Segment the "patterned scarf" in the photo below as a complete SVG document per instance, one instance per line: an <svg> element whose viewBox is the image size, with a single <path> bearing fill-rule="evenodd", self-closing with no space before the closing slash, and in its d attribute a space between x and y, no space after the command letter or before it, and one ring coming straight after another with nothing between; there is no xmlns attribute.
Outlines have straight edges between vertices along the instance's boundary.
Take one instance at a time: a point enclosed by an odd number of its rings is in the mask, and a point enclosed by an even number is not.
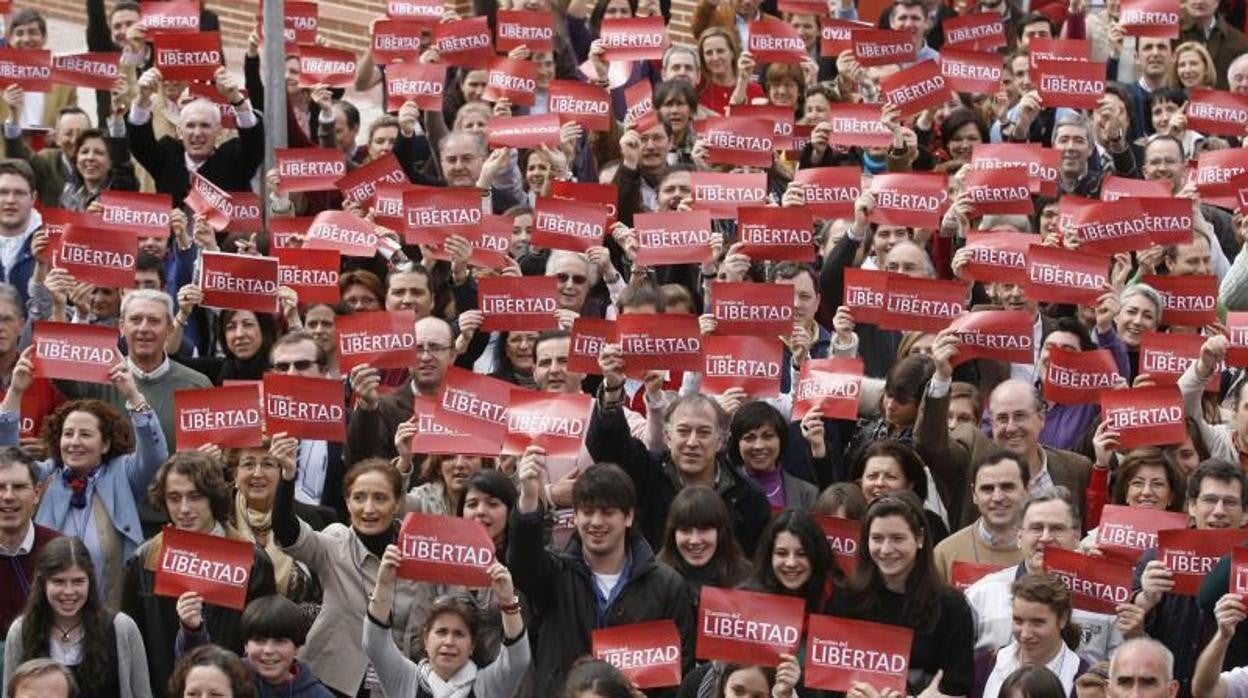
<svg viewBox="0 0 1248 698"><path fill-rule="evenodd" d="M88 472L83 473L64 466L61 472L62 481L72 490L71 501L71 506L76 509L84 509L87 505L86 491L90 482L99 470L99 465Z"/></svg>

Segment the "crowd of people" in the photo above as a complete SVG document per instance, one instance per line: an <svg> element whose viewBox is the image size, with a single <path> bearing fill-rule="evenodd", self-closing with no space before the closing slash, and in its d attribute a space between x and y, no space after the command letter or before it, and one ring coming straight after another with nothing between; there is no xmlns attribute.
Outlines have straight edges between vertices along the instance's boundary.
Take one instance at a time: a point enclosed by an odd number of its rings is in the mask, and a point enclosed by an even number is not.
<svg viewBox="0 0 1248 698"><path fill-rule="evenodd" d="M515 0L426 15L418 50L357 55L350 94L392 108L366 123L341 84L307 84L298 49L273 57L253 33L241 65L220 65L210 81L165 78L147 2L87 0L87 43L94 56L113 54L120 76L89 105L58 77L45 93L0 81L5 157L0 163L0 591L3 689L7 698L98 697L762 698L935 696L1001 698L1248 696L1248 585L1233 535L1248 521L1248 382L1243 313L1248 310L1248 54L1244 4L1230 1L896 0L867 9L851 1L701 0L687 17L662 0ZM242 447L220 435L185 444L189 391L255 384L275 375L328 380L343 439L298 438L274 429ZM269 312L211 303L203 269L210 257L271 259L287 249L336 249L314 231L329 215L372 234L377 254L339 251L333 302L281 286ZM533 438L514 450L484 437L439 449L451 400L472 374L493 379L474 400L507 406L512 387L589 405L574 457ZM656 334L692 321L708 344L731 319L714 302L739 284L748 306L783 287L782 332L719 343L743 367L760 341L775 359L761 375L710 376L670 357L647 361L620 334L633 314ZM801 641L735 662L710 649L705 589L741 590L802 607ZM117 193L160 193L171 203L167 229L141 228L122 288L85 280L57 249L86 227L101 234ZM401 522L411 513L475 521L493 543L476 587L413 576ZM904 664L828 684L814 637L825 619L906 629ZM205 589L168 591L166 559L188 534L242 543L249 559L238 606L223 605ZM452 61L441 30L483 16L492 30L518 10L548 17L552 35L473 65ZM669 622L679 637L676 678L652 682L597 648L605 629ZM995 89L906 105L911 70L975 55L990 62ZM70 325L108 333L115 357L90 380L59 375L39 342ZM436 187L480 197L479 224L429 236L413 229L403 211ZM361 317L400 319L408 336L401 364L375 365L348 350L336 328ZM302 186L262 162L277 147L280 162L313 151L347 176L378 171L374 194ZM1049 251L1097 270L1097 282L1060 298L1023 263L1001 273L1003 257ZM553 291L548 309L499 322L482 289L518 276ZM1158 237L1089 237L1120 206L1138 218L1177 199L1183 225ZM48 24L37 8L18 3L8 16L0 61L48 46ZM663 264L657 215L708 212L694 256ZM809 221L796 254L745 239L758 207ZM440 106L389 99L389 73L417 65L444 69ZM600 233L583 246L542 219L558 200L599 200ZM1044 71L1060 56L1102 69L1092 107L1076 108ZM897 320L890 289L905 284L923 294L960 284L952 314ZM661 19L671 38L650 58L621 59L619 22ZM576 84L610 104L605 127L593 128L552 106ZM1190 570L1164 544L1176 528L1227 542ZM980 175L998 167L1024 172L1028 191L1003 213ZM559 114L558 136L528 148L506 145L504 126ZM1114 394L1172 397L1139 413L1179 415L1167 430L1110 410ZM707 182L725 174L756 175L761 191L729 210ZM799 55L764 63L756 33L801 36ZM266 109L263 65L285 61L284 114ZM207 186L264 210L250 226L206 199ZM995 346L968 318L1020 318L1024 328ZM1122 550L1106 543L1134 509L1155 527ZM863 48L875 27L902 43L897 63L883 63ZM759 152L730 154L752 119L777 136ZM1103 368L1078 396L1054 378L1096 359ZM850 170L838 215L829 215L819 181ZM939 176L937 211L898 202ZM849 412L834 412L829 376L851 381ZM507 77L531 72L535 90L514 104ZM268 142L265 121L285 120L287 143ZM200 6L198 32L218 31L218 16ZM957 40L950 27L979 26L978 43ZM1130 564L1129 583L1096 574ZM1181 289L1200 287L1213 299L1206 308Z"/></svg>

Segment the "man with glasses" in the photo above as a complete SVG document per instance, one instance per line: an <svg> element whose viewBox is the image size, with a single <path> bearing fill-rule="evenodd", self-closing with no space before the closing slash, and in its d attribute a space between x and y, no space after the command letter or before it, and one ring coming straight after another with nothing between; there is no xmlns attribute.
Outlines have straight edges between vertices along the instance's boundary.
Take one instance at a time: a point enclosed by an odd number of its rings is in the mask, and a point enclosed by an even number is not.
<svg viewBox="0 0 1248 698"><path fill-rule="evenodd" d="M3 638L12 622L21 612L34 581L34 558L47 542L60 535L57 531L34 523L33 516L39 499L37 490L38 478L34 460L20 448L10 446L0 448L0 560L0 588L10 591L0 595L0 652L3 648Z"/></svg>
<svg viewBox="0 0 1248 698"><path fill-rule="evenodd" d="M991 450L1002 448L1017 454L1025 460L1029 477L1028 488L1033 494L1055 486L1063 486L1076 495L1075 504L1082 510L1084 494L1090 481L1091 462L1082 455L1040 444L1039 436L1045 425L1044 403L1035 386L1023 380L1012 379L999 383L989 397L992 435L990 440L977 425L961 424L951 432L948 428L949 393L952 380L952 361L959 351L959 339L955 333L941 332L932 348L935 371L922 402L915 443L916 448L949 498L950 524L961 527L972 523L978 512L968 499L970 465ZM1076 535L1080 526L1075 523Z"/></svg>
<svg viewBox="0 0 1248 698"><path fill-rule="evenodd" d="M335 510L342 520L346 520L346 507L342 487L346 469L343 457L343 443L304 439L299 442L295 488L295 500L305 504L329 507ZM308 331L298 330L285 334L276 341L270 351L272 372L314 378L326 378L328 359L326 352Z"/></svg>
<svg viewBox="0 0 1248 698"><path fill-rule="evenodd" d="M29 164L16 160L0 161L0 280L15 286L21 296L23 307L29 299L29 285L36 266L36 260L31 251L31 239L34 232L42 227L42 217L34 208L34 194L36 190L36 178Z"/></svg>
<svg viewBox="0 0 1248 698"><path fill-rule="evenodd" d="M1149 636L1163 643L1175 653L1174 678L1179 681L1186 696L1200 650L1206 640L1205 619L1196 596L1173 594L1174 580L1172 571L1160 560L1156 548L1145 551L1136 568L1134 602L1146 612L1145 630ZM1196 530L1214 530L1242 527L1244 516L1245 475L1241 467L1228 461L1211 459L1201 463L1187 480L1187 509Z"/></svg>
<svg viewBox="0 0 1248 698"><path fill-rule="evenodd" d="M977 625L976 651L989 652L1005 646L1011 641L1013 613L1010 588L1015 581L1029 574L1044 573L1044 551L1049 548L1076 550L1079 542L1080 514L1069 489L1059 486L1038 491L1023 505L1021 525L1018 538L1023 562L987 575L966 589L966 597L973 610ZM1123 643L1123 635L1117 627L1118 616L1075 609L1070 620L1079 624L1083 637L1078 652L1093 662L1110 658L1116 647ZM1123 618L1142 617L1142 612L1132 604L1122 604L1118 609Z"/></svg>
<svg viewBox="0 0 1248 698"><path fill-rule="evenodd" d="M355 408L349 420L345 453L347 467L365 458L376 457L391 459L398 455L393 442L398 425L412 417L415 395L433 398L438 393L447 369L454 359L454 346L451 327L446 321L436 317L424 317L415 323L416 352L415 362L409 369L410 381L384 396L379 396L380 372L367 364L354 366L349 375L351 389L356 398Z"/></svg>
<svg viewBox="0 0 1248 698"><path fill-rule="evenodd" d="M1187 161L1183 144L1173 136L1157 134L1149 137L1142 150L1142 178L1151 181L1167 181L1172 194L1177 194L1185 185L1185 176L1187 172ZM1196 231L1206 237L1205 233L1211 233L1217 240L1220 248L1218 258L1235 257L1239 244L1236 238L1234 223L1230 214L1215 206L1202 203L1198 206L1201 219L1194 220ZM1221 264L1214 264L1214 268L1225 269L1226 262L1222 260Z"/></svg>

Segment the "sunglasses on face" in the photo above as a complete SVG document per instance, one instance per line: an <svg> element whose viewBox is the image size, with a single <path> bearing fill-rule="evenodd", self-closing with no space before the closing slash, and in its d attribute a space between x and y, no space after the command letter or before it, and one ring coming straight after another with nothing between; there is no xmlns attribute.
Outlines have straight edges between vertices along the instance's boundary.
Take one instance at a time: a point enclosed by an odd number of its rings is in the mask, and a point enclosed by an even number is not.
<svg viewBox="0 0 1248 698"><path fill-rule="evenodd" d="M297 371L305 371L318 364L313 360L303 359L289 362L275 362L273 368L279 372L288 372L292 367Z"/></svg>

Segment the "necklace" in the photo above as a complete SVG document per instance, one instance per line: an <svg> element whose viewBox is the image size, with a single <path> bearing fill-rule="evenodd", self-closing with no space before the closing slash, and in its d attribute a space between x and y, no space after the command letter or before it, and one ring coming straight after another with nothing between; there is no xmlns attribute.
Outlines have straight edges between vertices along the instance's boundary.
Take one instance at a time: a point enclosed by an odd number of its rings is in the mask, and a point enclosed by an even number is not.
<svg viewBox="0 0 1248 698"><path fill-rule="evenodd" d="M54 628L60 633L60 641L67 644L70 640L70 635L82 626L82 622L80 621L68 629L61 628L60 626L53 623Z"/></svg>

